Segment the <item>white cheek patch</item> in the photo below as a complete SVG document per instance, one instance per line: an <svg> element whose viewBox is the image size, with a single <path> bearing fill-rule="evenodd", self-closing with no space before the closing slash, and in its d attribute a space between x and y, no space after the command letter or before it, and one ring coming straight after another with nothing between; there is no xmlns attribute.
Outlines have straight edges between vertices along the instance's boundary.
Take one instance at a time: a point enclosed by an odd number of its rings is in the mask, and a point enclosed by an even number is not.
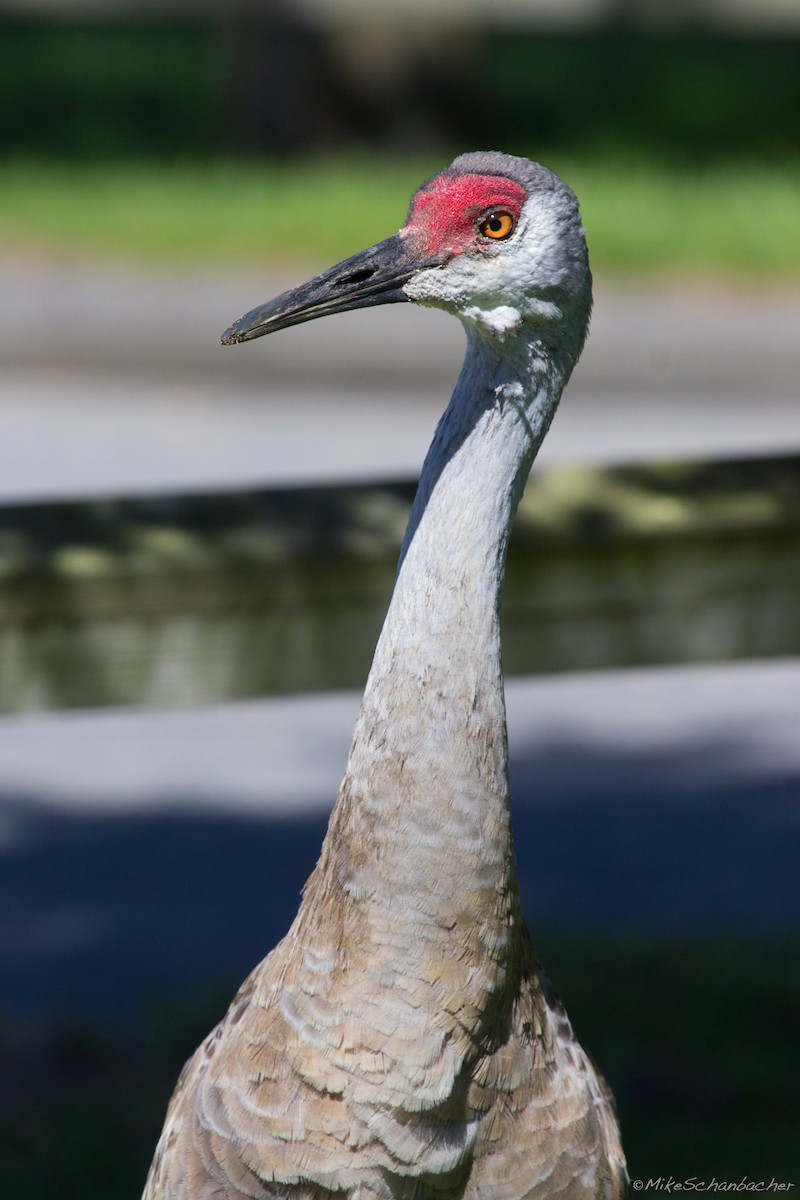
<svg viewBox="0 0 800 1200"><path fill-rule="evenodd" d="M509 305L501 305L485 309L477 305L464 309L462 314L463 319L478 323L494 334L501 337L516 330L521 326L523 318L519 309Z"/></svg>

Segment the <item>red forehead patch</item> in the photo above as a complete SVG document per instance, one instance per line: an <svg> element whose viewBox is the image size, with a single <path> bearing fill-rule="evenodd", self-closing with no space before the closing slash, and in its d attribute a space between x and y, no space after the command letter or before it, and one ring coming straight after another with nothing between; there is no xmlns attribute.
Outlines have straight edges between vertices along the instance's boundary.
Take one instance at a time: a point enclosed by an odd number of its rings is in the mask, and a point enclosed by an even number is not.
<svg viewBox="0 0 800 1200"><path fill-rule="evenodd" d="M475 174L443 175L438 177L429 188L419 192L414 199L406 228L409 234L419 241L427 252L435 253L442 250L457 253L473 244L476 220L489 208L496 207L509 211L517 221L526 198L524 187L505 177Z"/></svg>

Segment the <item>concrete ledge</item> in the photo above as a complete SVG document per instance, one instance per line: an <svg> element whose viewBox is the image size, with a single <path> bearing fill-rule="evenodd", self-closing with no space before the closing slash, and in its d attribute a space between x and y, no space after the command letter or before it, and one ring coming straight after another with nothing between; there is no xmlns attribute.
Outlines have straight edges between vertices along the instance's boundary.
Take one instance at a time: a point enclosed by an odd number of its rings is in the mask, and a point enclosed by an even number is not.
<svg viewBox="0 0 800 1200"><path fill-rule="evenodd" d="M396 560L415 484L404 483L12 506L0 509L0 711L110 704L186 705L243 696L359 686L365 677L392 587ZM534 472L523 499L510 551L504 618L505 667L510 674L799 653L800 642L800 456L734 462L657 464L610 469L563 467Z"/></svg>

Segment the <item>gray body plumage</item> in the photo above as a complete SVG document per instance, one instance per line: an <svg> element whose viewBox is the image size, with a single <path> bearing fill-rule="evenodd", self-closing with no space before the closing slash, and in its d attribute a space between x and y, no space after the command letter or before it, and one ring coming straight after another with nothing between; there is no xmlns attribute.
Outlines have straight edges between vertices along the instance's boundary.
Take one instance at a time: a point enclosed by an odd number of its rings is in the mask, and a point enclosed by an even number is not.
<svg viewBox="0 0 800 1200"><path fill-rule="evenodd" d="M613 1200L624 1193L626 1176L612 1100L541 971L520 910L507 785L507 748L498 614L509 528L531 464L586 336L592 286L577 203L567 187L539 165L494 154L461 156L449 170L457 176L504 176L523 187L526 201L506 246L454 255L404 279L406 297L445 308L461 318L469 341L464 366L425 462L391 603L368 680L345 774L319 860L289 933L246 981L224 1018L187 1065L175 1090L143 1200L524 1200ZM413 241L413 207L403 236Z"/></svg>

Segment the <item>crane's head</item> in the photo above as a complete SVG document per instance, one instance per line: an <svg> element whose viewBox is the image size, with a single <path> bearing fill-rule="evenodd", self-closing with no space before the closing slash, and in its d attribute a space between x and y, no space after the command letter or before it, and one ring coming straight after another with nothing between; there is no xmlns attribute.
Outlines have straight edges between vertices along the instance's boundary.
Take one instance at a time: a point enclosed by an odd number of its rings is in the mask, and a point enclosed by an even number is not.
<svg viewBox="0 0 800 1200"><path fill-rule="evenodd" d="M222 335L224 345L244 341L317 317L362 307L410 300L448 310L484 336L503 338L525 325L561 333L569 325L582 342L591 307L591 284L586 247L577 201L571 190L549 170L525 159L494 152L465 154L420 188L413 196L405 225L394 235L246 314Z"/></svg>

